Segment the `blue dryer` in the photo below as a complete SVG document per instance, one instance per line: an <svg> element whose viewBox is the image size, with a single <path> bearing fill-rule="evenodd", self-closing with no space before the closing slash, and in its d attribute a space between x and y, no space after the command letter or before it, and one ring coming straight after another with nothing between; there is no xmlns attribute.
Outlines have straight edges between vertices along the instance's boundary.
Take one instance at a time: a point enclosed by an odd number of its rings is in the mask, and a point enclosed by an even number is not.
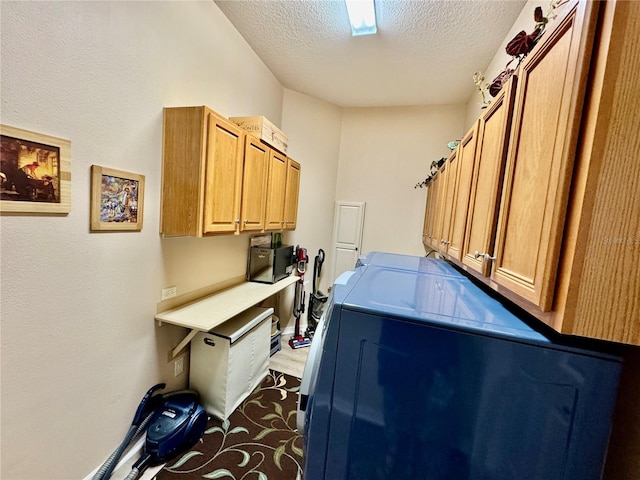
<svg viewBox="0 0 640 480"><path fill-rule="evenodd" d="M318 325L302 380L297 425L304 435L305 480L372 480L376 479L465 480L593 480L601 478L621 367L621 358L598 349L579 348L541 334L479 288L443 260L378 253L360 258L359 267L340 276L334 285L323 316Z"/></svg>

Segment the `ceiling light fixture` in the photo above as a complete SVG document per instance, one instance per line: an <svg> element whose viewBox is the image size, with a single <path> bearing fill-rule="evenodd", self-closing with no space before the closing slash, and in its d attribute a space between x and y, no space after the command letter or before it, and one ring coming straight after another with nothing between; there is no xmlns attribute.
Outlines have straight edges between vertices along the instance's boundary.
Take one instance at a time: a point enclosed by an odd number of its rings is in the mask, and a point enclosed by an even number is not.
<svg viewBox="0 0 640 480"><path fill-rule="evenodd" d="M377 32L375 12L374 4L374 0L345 0L352 31L352 36L356 36L376 34Z"/></svg>

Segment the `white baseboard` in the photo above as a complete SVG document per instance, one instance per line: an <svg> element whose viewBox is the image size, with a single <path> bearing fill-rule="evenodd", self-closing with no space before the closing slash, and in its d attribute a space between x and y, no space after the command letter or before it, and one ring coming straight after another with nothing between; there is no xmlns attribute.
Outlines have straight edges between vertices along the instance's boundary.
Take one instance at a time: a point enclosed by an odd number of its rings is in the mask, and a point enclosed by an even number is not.
<svg viewBox="0 0 640 480"><path fill-rule="evenodd" d="M289 325L283 330L281 332L282 337L286 339L290 336L292 336L295 332L295 325ZM307 328L307 323L302 323L301 321L300 328L300 333L303 335Z"/></svg>

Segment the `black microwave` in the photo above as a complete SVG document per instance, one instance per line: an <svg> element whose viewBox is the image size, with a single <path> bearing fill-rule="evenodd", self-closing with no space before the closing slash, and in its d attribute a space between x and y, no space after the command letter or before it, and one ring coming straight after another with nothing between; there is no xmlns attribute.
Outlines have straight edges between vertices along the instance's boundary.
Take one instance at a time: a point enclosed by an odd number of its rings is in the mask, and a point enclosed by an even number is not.
<svg viewBox="0 0 640 480"><path fill-rule="evenodd" d="M293 254L293 246L283 246L275 248L260 246L256 246L250 247L248 261L247 280L262 283L274 283L292 274L294 261Z"/></svg>

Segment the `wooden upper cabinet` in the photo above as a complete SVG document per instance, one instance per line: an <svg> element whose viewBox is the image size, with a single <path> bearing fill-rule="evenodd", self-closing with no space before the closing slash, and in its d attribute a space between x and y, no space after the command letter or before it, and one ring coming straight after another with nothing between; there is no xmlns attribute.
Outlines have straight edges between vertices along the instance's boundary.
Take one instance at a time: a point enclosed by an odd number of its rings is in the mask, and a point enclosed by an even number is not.
<svg viewBox="0 0 640 480"><path fill-rule="evenodd" d="M259 139L205 106L165 108L163 112L163 155L160 233L169 236L201 236L296 229L301 165L268 146Z"/></svg>
<svg viewBox="0 0 640 480"><path fill-rule="evenodd" d="M241 209L241 214L240 231L260 231L264 230L265 222L265 212L270 149L257 138L251 135L246 135L245 143Z"/></svg>
<svg viewBox="0 0 640 480"><path fill-rule="evenodd" d="M553 313L543 320L560 332L640 346L640 138L638 134L640 85L640 1L602 2L601 22L595 42L588 96L583 115L582 129L576 161L576 173L571 191L565 238L558 275L558 291Z"/></svg>
<svg viewBox="0 0 640 480"><path fill-rule="evenodd" d="M300 164L291 158L287 158L287 169L285 193L284 218L284 226L286 230L294 230L297 225L297 220L300 182L301 168Z"/></svg>
<svg viewBox="0 0 640 480"><path fill-rule="evenodd" d="M464 137L461 141L458 147L457 160L457 178L451 208L451 222L449 231L447 249L446 253L450 256L459 261L462 257L463 245L467 220L467 216L472 178L476 156L476 151L479 120L474 125Z"/></svg>
<svg viewBox="0 0 640 480"><path fill-rule="evenodd" d="M212 113L208 113L208 142L205 181L204 214L204 233L232 233L237 231L239 222L239 214L243 172L242 163L243 150L240 139L236 131L229 128L229 122Z"/></svg>
<svg viewBox="0 0 640 480"><path fill-rule="evenodd" d="M165 108L163 112L163 153L160 233L165 235L186 236L202 236L207 234L230 233L237 231L242 170L243 145L245 134L243 130L204 106Z"/></svg>
<svg viewBox="0 0 640 480"><path fill-rule="evenodd" d="M448 166L446 162L441 167L434 179L435 192L434 193L434 207L432 228L431 235L431 247L438 250L442 249L442 235L443 213L443 208L445 201L446 189L448 181Z"/></svg>
<svg viewBox="0 0 640 480"><path fill-rule="evenodd" d="M267 196L265 220L265 230L271 231L276 230L282 230L284 226L285 193L287 173L287 157L277 151L270 149L269 168L267 187Z"/></svg>
<svg viewBox="0 0 640 480"><path fill-rule="evenodd" d="M513 76L481 116L478 131L476 164L472 179L467 214L467 225L463 249L462 263L485 277L489 275L491 262L486 260L493 255L498 209L511 122L511 115L517 77Z"/></svg>
<svg viewBox="0 0 640 480"><path fill-rule="evenodd" d="M436 172L431 180L429 184L429 191L427 197L425 209L425 225L422 229L426 229L424 233L426 234L426 241L425 246L432 248L434 247L433 240L435 231L437 212L437 207L440 184L440 172Z"/></svg>
<svg viewBox="0 0 640 480"><path fill-rule="evenodd" d="M430 243L433 223L434 213L434 206L435 188L436 190L435 182L435 178L432 178L427 187L427 190L425 206L425 211L423 227L423 243L426 247L430 247Z"/></svg>
<svg viewBox="0 0 640 480"><path fill-rule="evenodd" d="M450 234L454 199L456 188L457 176L459 161L459 147L457 147L450 156L448 160L444 177L446 177L446 186L442 198L442 202L440 214L442 219L440 232L441 236L440 241L440 250L446 253L450 243Z"/></svg>
<svg viewBox="0 0 640 480"><path fill-rule="evenodd" d="M636 100L640 97L640 2L619 1L597 2L575 0L564 7L563 17L552 25L480 119L461 262L450 254L455 247L459 196L464 189L465 152L458 149L458 181L448 258L480 281L560 333L640 346L640 161L639 115ZM430 184L423 233L425 245L439 248L448 167L446 163Z"/></svg>
<svg viewBox="0 0 640 480"><path fill-rule="evenodd" d="M598 2L579 2L572 5L569 12L554 29L548 32L520 66L511 137L509 147L497 230L495 258L492 273L492 281L515 293L546 312L551 308L575 154L591 50L597 15Z"/></svg>

